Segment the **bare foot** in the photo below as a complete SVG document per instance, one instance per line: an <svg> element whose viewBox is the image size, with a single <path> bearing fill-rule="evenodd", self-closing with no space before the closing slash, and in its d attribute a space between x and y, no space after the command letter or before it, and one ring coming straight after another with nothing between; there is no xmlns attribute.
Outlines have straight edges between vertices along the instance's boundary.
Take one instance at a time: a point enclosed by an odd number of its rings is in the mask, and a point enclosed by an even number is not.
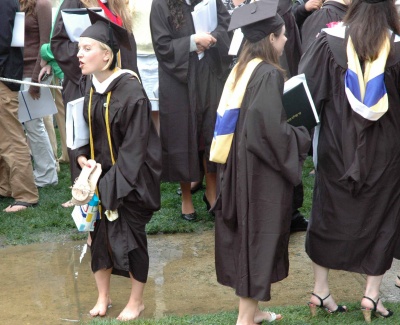
<svg viewBox="0 0 400 325"><path fill-rule="evenodd" d="M64 208L68 208L73 207L76 205L70 200L66 202L61 204L61 206Z"/></svg>
<svg viewBox="0 0 400 325"><path fill-rule="evenodd" d="M110 298L108 298L104 299L99 297L97 302L95 306L89 312L89 314L93 317L99 316L101 317L105 316L108 308L112 307L112 303Z"/></svg>
<svg viewBox="0 0 400 325"><path fill-rule="evenodd" d="M133 303L129 302L124 309L117 318L117 320L122 321L126 321L133 320L137 319L145 308L144 304L140 302L140 303L135 302Z"/></svg>
<svg viewBox="0 0 400 325"><path fill-rule="evenodd" d="M382 301L379 299L377 299L376 306L376 311L382 315L383 316L387 316L390 312L389 310L384 307ZM361 307L368 308L372 310L374 307L374 305L372 301L371 301L367 298L363 298L361 302Z"/></svg>
<svg viewBox="0 0 400 325"><path fill-rule="evenodd" d="M16 212L21 211L27 209L27 207L22 205L11 205L9 206L5 209L2 211L7 212Z"/></svg>
<svg viewBox="0 0 400 325"><path fill-rule="evenodd" d="M282 319L283 318L281 314L276 314L272 312L266 311L262 311L258 309L255 314L254 321L257 324L261 324L263 321L272 322L275 320L278 321Z"/></svg>

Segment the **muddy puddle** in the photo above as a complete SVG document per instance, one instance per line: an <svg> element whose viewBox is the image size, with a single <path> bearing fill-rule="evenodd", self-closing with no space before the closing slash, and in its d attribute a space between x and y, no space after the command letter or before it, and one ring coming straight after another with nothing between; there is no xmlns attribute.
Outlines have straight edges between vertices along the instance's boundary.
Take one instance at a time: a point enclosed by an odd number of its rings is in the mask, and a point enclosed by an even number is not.
<svg viewBox="0 0 400 325"><path fill-rule="evenodd" d="M86 247L84 242L68 242L63 244L57 243L38 244L0 249L0 286L1 290L0 301L0 324L72 324L89 319L88 312L96 302L97 294L94 279L90 269L90 253L85 251ZM217 284L214 268L214 233L209 231L199 234L183 234L149 236L150 272L145 291L145 305L144 318L158 318L173 314L177 315L207 313L232 310L236 309L238 300L231 289ZM312 274L311 263L304 251L304 233L296 233L291 236L290 251L291 270L289 277L283 281L272 286L272 301L262 306L287 305L305 305L312 289ZM340 300L356 302L362 292L363 279L360 275L337 271L332 273L332 293L340 292ZM125 278L113 276L111 282L111 298L114 306L108 310L107 317L115 318L124 307L128 299L130 291L130 281Z"/></svg>

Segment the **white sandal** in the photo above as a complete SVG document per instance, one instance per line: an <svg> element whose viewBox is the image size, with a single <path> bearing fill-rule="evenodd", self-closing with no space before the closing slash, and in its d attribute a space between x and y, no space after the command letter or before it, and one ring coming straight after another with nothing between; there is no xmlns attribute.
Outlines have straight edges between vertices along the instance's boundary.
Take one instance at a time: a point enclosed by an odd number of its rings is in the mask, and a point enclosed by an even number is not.
<svg viewBox="0 0 400 325"><path fill-rule="evenodd" d="M97 164L94 160L88 160L89 166L84 166L79 176L75 182L72 188L72 197L71 202L77 205L83 205L89 202L92 198L94 194L96 188L97 182L100 176L102 171L101 164Z"/></svg>

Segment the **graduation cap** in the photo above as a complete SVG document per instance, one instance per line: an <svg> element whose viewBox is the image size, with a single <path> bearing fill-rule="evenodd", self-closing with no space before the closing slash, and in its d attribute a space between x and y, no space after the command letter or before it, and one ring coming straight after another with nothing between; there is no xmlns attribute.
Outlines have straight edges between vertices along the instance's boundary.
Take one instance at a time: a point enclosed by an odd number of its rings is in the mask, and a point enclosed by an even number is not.
<svg viewBox="0 0 400 325"><path fill-rule="evenodd" d="M127 30L110 21L106 18L89 9L87 9L89 16L92 25L87 28L81 35L81 37L86 37L91 38L100 42L108 45L112 50L114 54L118 52L121 45L125 47L130 50L131 48L129 40L129 36Z"/></svg>
<svg viewBox="0 0 400 325"><path fill-rule="evenodd" d="M239 28L241 28L243 34L246 39L253 43L258 42L273 32L276 32L284 23L283 19L277 14L278 2L280 0L259 0L235 9L232 14L230 24L228 30L229 31Z"/></svg>

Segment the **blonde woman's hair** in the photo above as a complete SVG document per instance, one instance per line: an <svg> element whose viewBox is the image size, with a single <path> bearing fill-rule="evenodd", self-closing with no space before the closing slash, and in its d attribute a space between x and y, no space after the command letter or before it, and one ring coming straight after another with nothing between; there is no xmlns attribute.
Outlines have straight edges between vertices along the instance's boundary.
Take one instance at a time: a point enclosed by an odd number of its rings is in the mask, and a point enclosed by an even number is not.
<svg viewBox="0 0 400 325"><path fill-rule="evenodd" d="M131 13L127 5L127 1L125 0L108 0L109 8L113 13L122 18L123 26L131 35L133 30L132 18ZM85 6L86 8L93 7L99 7L99 5L97 0L81 0L81 1ZM146 0L141 0L144 1L148 1Z"/></svg>
<svg viewBox="0 0 400 325"><path fill-rule="evenodd" d="M101 50L107 50L110 54L110 59L107 63L106 66L101 70L103 71L108 70L106 69L112 70L115 68L114 55L113 51L111 49L107 44L97 41Z"/></svg>

